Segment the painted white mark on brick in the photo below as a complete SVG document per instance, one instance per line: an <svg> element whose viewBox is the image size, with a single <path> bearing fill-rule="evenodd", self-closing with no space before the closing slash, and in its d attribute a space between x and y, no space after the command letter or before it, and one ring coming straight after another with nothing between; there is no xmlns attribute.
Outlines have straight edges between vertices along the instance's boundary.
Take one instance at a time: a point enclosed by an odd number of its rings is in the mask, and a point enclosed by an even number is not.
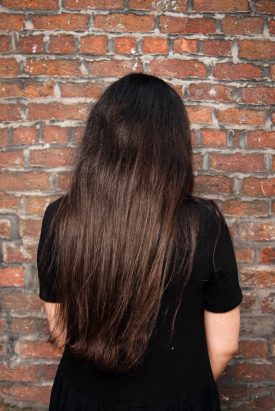
<svg viewBox="0 0 275 411"><path fill-rule="evenodd" d="M37 44L36 44L32 46L32 52L35 53L37 49Z"/></svg>
<svg viewBox="0 0 275 411"><path fill-rule="evenodd" d="M217 93L215 89L213 88L211 88L209 92L210 95L212 96L216 96Z"/></svg>
<svg viewBox="0 0 275 411"><path fill-rule="evenodd" d="M135 52L135 48L132 48L130 51L130 53L134 54Z"/></svg>
<svg viewBox="0 0 275 411"><path fill-rule="evenodd" d="M31 21L26 21L25 24L25 28L28 29L33 29L33 25Z"/></svg>

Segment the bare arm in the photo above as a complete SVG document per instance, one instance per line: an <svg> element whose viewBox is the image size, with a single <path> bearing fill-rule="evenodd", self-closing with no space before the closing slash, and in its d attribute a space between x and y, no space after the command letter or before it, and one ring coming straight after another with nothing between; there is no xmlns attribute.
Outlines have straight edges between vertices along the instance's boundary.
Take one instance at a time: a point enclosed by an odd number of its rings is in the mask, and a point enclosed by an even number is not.
<svg viewBox="0 0 275 411"><path fill-rule="evenodd" d="M205 329L209 358L213 374L215 381L220 376L234 355L238 350L238 344L240 329L240 306L238 306L228 312L220 313L216 313L205 310L204 313L204 319Z"/></svg>
<svg viewBox="0 0 275 411"><path fill-rule="evenodd" d="M44 300L44 305L45 311L47 315L48 322L50 331L53 332L56 322L56 311L58 303L54 303L46 302ZM57 338L57 344L58 348L62 349L65 343L66 333L61 333L60 337L57 336L59 335L61 330L58 329L58 332L55 334Z"/></svg>

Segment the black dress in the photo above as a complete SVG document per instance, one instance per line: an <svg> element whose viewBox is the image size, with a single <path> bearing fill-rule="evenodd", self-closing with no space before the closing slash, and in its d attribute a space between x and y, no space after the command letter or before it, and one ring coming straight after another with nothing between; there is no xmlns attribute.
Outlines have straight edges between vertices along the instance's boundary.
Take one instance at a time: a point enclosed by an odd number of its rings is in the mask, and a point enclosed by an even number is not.
<svg viewBox="0 0 275 411"><path fill-rule="evenodd" d="M200 204L195 203L199 210L201 221L199 241L192 273L175 324L175 333L172 340L168 339L170 329L168 320L169 316L164 316L164 308L168 306L173 307L181 285L173 281L165 291L156 327L141 365L125 373L117 374L108 374L97 371L92 364L75 357L66 344L54 381L52 389L49 410L56 411L124 410L157 411L221 411L218 387L214 379L209 360L204 327L204 309L217 313L229 311L241 303L243 295L239 283L235 252L227 224L223 222L221 234L215 252L216 275L214 276L212 256L214 240L218 230L211 210ZM57 302L52 290L52 279L58 273L52 272L46 277L44 273L46 262L41 260L41 250L51 220L58 206L60 198L48 205L43 218L37 256L37 263L40 288L39 295L43 301Z"/></svg>

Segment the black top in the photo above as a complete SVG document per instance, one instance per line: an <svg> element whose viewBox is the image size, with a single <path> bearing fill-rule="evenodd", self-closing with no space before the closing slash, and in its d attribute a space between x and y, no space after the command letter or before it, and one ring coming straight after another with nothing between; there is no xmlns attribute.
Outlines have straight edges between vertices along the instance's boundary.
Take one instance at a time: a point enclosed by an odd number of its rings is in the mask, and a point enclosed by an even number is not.
<svg viewBox="0 0 275 411"><path fill-rule="evenodd" d="M243 294L239 284L237 267L234 248L227 224L224 219L221 226L221 233L215 251L216 275L214 271L212 258L214 243L218 227L212 211L199 203L193 203L199 209L200 221L199 241L192 273L175 324L176 332L171 342L168 338L170 328L160 313L154 333L151 339L142 365L123 374L105 374L96 370L92 364L76 358L71 354L69 346L65 347L57 372L52 390L50 410L92 410L99 406L105 409L123 409L128 410L132 407L139 407L143 409L153 407L155 411L162 410L169 404L171 410L179 409L187 411L220 411L218 387L213 377L208 355L204 327L204 309L217 313L229 311L241 303ZM40 288L39 295L42 300L50 302L58 302L51 288L53 279L57 274L54 269L46 277L45 272L48 261L42 261L40 255L50 222L57 209L60 199L57 199L46 208L43 219L37 255L37 263ZM171 282L164 294L162 306L173 305L180 285Z"/></svg>

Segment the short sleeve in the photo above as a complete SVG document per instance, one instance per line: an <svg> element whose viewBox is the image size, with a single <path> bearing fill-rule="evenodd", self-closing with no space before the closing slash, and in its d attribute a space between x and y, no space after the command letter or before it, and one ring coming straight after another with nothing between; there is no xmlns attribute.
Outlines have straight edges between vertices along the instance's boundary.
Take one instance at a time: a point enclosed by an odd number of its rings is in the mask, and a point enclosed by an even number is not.
<svg viewBox="0 0 275 411"><path fill-rule="evenodd" d="M55 289L55 283L57 275L56 270L56 259L54 255L54 231L50 231L50 225L53 218L56 210L57 200L54 202L49 204L46 209L43 216L40 235L37 251L37 265L39 284L39 297L43 300L47 302L58 302L58 301Z"/></svg>
<svg viewBox="0 0 275 411"><path fill-rule="evenodd" d="M216 245L210 257L211 261L210 266L210 277L204 286L204 308L209 311L219 313L230 311L241 303L243 296L238 277L238 271L234 247L229 229L225 219L221 217L220 233L218 237ZM216 236L218 233L218 221L216 218L211 222L212 228L211 233L211 245L216 240L212 238L213 232Z"/></svg>

